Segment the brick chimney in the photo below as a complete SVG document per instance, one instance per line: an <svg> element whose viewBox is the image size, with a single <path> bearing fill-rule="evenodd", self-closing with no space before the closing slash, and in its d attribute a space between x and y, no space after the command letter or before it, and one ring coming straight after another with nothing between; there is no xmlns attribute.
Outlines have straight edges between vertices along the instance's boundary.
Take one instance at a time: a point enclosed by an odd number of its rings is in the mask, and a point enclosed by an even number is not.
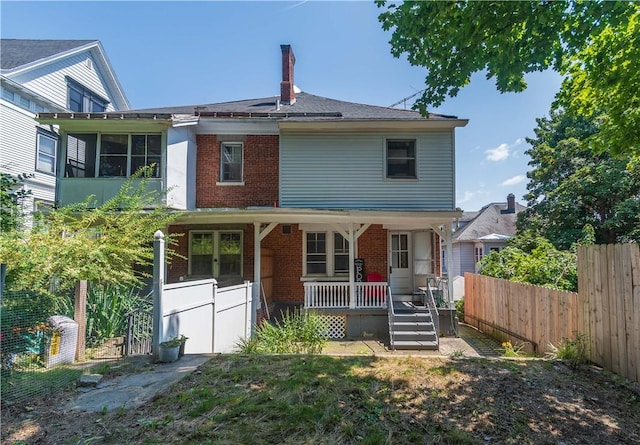
<svg viewBox="0 0 640 445"><path fill-rule="evenodd" d="M295 103L294 80L294 73L295 57L290 45L281 45L282 57L282 71L281 94L281 102L286 105L291 105Z"/></svg>
<svg viewBox="0 0 640 445"><path fill-rule="evenodd" d="M509 212L510 213L515 213L515 196L513 193L509 193L507 197L507 209Z"/></svg>
<svg viewBox="0 0 640 445"><path fill-rule="evenodd" d="M515 199L515 195L513 193L509 193L507 197L507 208L505 209L500 210L501 215L502 214L512 214L516 213Z"/></svg>

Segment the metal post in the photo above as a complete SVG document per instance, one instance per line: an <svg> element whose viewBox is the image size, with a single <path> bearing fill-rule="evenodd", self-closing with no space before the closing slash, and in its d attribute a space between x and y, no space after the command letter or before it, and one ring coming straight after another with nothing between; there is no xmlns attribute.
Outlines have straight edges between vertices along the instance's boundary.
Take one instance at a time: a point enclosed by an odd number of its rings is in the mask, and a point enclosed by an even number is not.
<svg viewBox="0 0 640 445"><path fill-rule="evenodd" d="M164 234L159 230L154 233L154 252L153 275L153 310L152 314L153 326L152 342L153 362L159 361L159 346L161 339L163 327L162 292L164 284L165 264L165 255L164 251L165 247Z"/></svg>

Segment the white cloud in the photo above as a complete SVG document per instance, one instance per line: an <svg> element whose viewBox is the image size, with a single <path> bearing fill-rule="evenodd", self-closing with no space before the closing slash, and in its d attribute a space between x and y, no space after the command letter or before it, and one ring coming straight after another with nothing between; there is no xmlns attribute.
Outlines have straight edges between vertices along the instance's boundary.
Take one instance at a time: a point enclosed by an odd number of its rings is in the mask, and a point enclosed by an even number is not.
<svg viewBox="0 0 640 445"><path fill-rule="evenodd" d="M519 184L526 180L526 176L524 175L518 175L504 181L499 185L504 186L511 186Z"/></svg>
<svg viewBox="0 0 640 445"><path fill-rule="evenodd" d="M514 143L510 144L504 143L495 148L485 150L486 156L486 160L497 162L507 159L510 155L514 156L514 149L522 144L525 141L521 138L518 138Z"/></svg>
<svg viewBox="0 0 640 445"><path fill-rule="evenodd" d="M465 191L463 197L458 199L457 200L458 205L459 204L470 201L472 199L473 199L475 194L473 192Z"/></svg>

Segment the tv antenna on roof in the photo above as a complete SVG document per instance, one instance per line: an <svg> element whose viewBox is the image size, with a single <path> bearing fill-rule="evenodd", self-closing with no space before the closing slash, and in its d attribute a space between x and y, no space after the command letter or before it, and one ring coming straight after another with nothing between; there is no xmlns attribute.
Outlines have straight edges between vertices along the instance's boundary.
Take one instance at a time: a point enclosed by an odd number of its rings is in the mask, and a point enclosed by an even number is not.
<svg viewBox="0 0 640 445"><path fill-rule="evenodd" d="M415 93L402 99L399 101L389 106L389 108L393 108L401 104L403 104L403 106L405 110L407 109L406 104L406 102L410 99L411 99L425 91L427 89L423 89Z"/></svg>

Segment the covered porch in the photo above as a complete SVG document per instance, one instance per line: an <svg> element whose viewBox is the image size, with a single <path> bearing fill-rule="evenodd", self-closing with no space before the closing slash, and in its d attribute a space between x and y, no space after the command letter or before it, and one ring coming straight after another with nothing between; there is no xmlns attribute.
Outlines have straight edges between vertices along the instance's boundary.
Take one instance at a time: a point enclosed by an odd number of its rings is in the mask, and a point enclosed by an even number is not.
<svg viewBox="0 0 640 445"><path fill-rule="evenodd" d="M254 312L269 310L263 306L288 302L301 303L305 308L338 311L383 311L388 308L388 301L414 301L427 295L427 281L441 277L439 238L450 241L452 220L460 215L460 211L334 210L272 207L240 209L200 209L183 214L176 223L195 233L200 228L232 224L236 227L244 227L242 240L243 262L242 278L254 282ZM265 250L270 250L275 257L275 272L268 274L264 272ZM443 294L452 295L450 283L442 282L448 289Z"/></svg>

